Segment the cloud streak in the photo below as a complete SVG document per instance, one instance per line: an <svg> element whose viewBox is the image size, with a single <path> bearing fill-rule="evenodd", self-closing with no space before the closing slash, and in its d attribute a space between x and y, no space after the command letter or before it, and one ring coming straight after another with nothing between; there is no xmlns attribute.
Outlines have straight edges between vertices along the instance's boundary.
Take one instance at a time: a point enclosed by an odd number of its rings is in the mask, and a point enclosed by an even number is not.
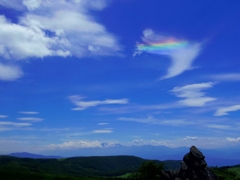
<svg viewBox="0 0 240 180"><path fill-rule="evenodd" d="M188 121L184 119L168 119L170 120L159 119L152 116L150 116L146 118L138 118L126 117L122 117L118 118L118 120L123 121L128 121L142 123L150 124L165 125L174 126L189 125L194 123Z"/></svg>
<svg viewBox="0 0 240 180"><path fill-rule="evenodd" d="M24 127L28 127L32 125L31 123L18 123L5 121L1 121L0 124L0 132L4 131L8 131L13 130Z"/></svg>
<svg viewBox="0 0 240 180"><path fill-rule="evenodd" d="M21 123L7 122L0 122L0 126L13 126L20 127L27 126L31 126L31 124L29 123Z"/></svg>
<svg viewBox="0 0 240 180"><path fill-rule="evenodd" d="M229 137L225 139L229 142L240 142L240 137L236 138L231 138Z"/></svg>
<svg viewBox="0 0 240 180"><path fill-rule="evenodd" d="M112 147L116 146L116 143L112 142L102 143L104 142L98 141L89 141L82 140L78 141L71 141L65 142L61 144L51 144L46 148L51 149L66 149L83 148L101 148Z"/></svg>
<svg viewBox="0 0 240 180"><path fill-rule="evenodd" d="M221 116L228 115L230 111L231 112L238 111L240 110L240 105L234 105L232 106L225 107L223 108L219 108L214 114L214 116Z"/></svg>
<svg viewBox="0 0 240 180"><path fill-rule="evenodd" d="M68 97L71 102L77 106L78 107L71 109L74 110L84 110L90 107L93 107L101 105L120 104L128 104L128 99L108 99L101 101L96 100L94 101L83 101L84 98L80 96L76 95L73 95Z"/></svg>
<svg viewBox="0 0 240 180"><path fill-rule="evenodd" d="M189 140L194 140L192 141L198 140L198 138L194 136L187 136L183 139L184 141Z"/></svg>
<svg viewBox="0 0 240 180"><path fill-rule="evenodd" d="M185 40L180 40L176 38L172 37L169 37L154 33L151 29L146 29L148 30L143 31L143 35L142 40L145 43L137 43L136 47L136 51L134 52L134 56L135 56L144 52L147 53L151 54L164 55L169 57L172 61L171 65L168 69L167 74L160 79L165 79L174 77L181 74L182 73L187 70L191 69L191 66L195 58L199 55L201 48L201 44L199 43L195 43Z"/></svg>
<svg viewBox="0 0 240 180"><path fill-rule="evenodd" d="M98 123L99 127L100 126L108 125L110 123Z"/></svg>
<svg viewBox="0 0 240 180"><path fill-rule="evenodd" d="M228 125L214 124L210 124L206 125L207 128L216 129L225 130L229 130L234 129L232 127Z"/></svg>
<svg viewBox="0 0 240 180"><path fill-rule="evenodd" d="M215 84L211 82L208 82L204 83L192 84L180 87L176 87L170 91L178 97L180 98L184 98L178 102L185 106L201 107L205 105L208 102L215 101L216 99L217 98L209 97L205 96L205 93L201 91L214 87L212 86Z"/></svg>
<svg viewBox="0 0 240 180"><path fill-rule="evenodd" d="M209 76L210 78L218 81L240 81L240 73L227 73L225 74L218 74Z"/></svg>
<svg viewBox="0 0 240 180"><path fill-rule="evenodd" d="M93 130L93 133L96 134L107 134L105 133L109 134L107 133L113 133L113 130L109 129L103 129L101 130Z"/></svg>
<svg viewBox="0 0 240 180"><path fill-rule="evenodd" d="M39 114L39 112L31 111L20 111L17 113L23 114L32 115Z"/></svg>
<svg viewBox="0 0 240 180"><path fill-rule="evenodd" d="M26 121L39 122L43 120L42 118L30 117L25 117L21 118L17 118L17 120Z"/></svg>

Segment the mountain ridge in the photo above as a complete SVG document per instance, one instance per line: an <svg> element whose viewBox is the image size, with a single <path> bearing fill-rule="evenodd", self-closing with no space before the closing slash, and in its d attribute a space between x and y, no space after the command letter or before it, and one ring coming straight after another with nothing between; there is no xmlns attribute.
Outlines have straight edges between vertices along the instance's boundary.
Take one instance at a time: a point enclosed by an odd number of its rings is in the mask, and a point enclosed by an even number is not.
<svg viewBox="0 0 240 180"><path fill-rule="evenodd" d="M11 153L7 155L9 156L22 158L26 158L41 159L57 159L62 158L64 157L58 156L47 156L39 154L37 154L26 152L14 152L16 153Z"/></svg>

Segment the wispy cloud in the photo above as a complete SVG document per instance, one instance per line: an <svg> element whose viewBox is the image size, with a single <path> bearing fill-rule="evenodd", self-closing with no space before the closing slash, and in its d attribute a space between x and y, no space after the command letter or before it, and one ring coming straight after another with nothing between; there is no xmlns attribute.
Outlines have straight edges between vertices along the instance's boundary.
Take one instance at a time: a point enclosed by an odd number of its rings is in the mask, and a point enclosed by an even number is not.
<svg viewBox="0 0 240 180"><path fill-rule="evenodd" d="M175 87L171 92L175 94L177 97L184 98L184 99L178 102L186 106L195 106L199 107L203 106L208 102L210 102L216 100L216 98L210 97L205 96L205 92L201 92L204 90L210 88L212 88L214 84L213 82L208 82L204 83L192 84L180 87Z"/></svg>
<svg viewBox="0 0 240 180"><path fill-rule="evenodd" d="M8 65L0 63L0 80L12 81L17 79L23 76L23 73L21 69L15 65ZM1 46L0 44L0 56L1 54L1 50L2 52ZM1 16L0 18L1 20Z"/></svg>
<svg viewBox="0 0 240 180"><path fill-rule="evenodd" d="M165 79L174 77L181 74L182 73L187 70L189 70L192 68L191 66L195 58L199 55L201 48L201 43L196 43L185 40L183 40L172 37L154 33L151 29L145 29L147 30L143 31L143 35L142 39L144 43L137 43L136 47L136 51L134 52L134 56L135 56L144 52L152 54L163 55L165 55L169 57L172 61L172 63L168 70L167 74L163 77L160 79Z"/></svg>
<svg viewBox="0 0 240 180"><path fill-rule="evenodd" d="M0 122L0 126L5 125L15 126L20 127L27 126L31 126L31 124L29 123L22 123L8 122Z"/></svg>
<svg viewBox="0 0 240 180"><path fill-rule="evenodd" d="M13 8L17 10L21 10L25 9L24 4L23 6L22 1L18 0L10 0L12 1L6 0L1 0L0 3L0 5L4 6L8 8Z"/></svg>
<svg viewBox="0 0 240 180"><path fill-rule="evenodd" d="M128 104L128 99L108 99L101 101L96 100L94 101L83 101L84 98L80 96L76 95L73 95L68 97L72 103L76 105L78 107L71 109L74 110L84 110L90 107L98 106L101 105L118 104Z"/></svg>
<svg viewBox="0 0 240 180"><path fill-rule="evenodd" d="M230 137L226 138L227 141L232 142L240 142L240 137L237 138L233 138Z"/></svg>
<svg viewBox="0 0 240 180"><path fill-rule="evenodd" d="M113 133L113 130L109 129L103 129L101 130L93 130L92 132L95 134L102 134L109 133Z"/></svg>
<svg viewBox="0 0 240 180"><path fill-rule="evenodd" d="M23 5L24 5L31 11L37 9L42 3L46 3L43 1L47 1L45 0L23 0Z"/></svg>
<svg viewBox="0 0 240 180"><path fill-rule="evenodd" d="M42 118L30 117L24 117L22 118L17 118L17 119L22 121L26 121L39 122L43 120Z"/></svg>
<svg viewBox="0 0 240 180"><path fill-rule="evenodd" d="M220 74L210 75L209 77L214 80L219 81L240 81L240 73L228 73L224 74Z"/></svg>
<svg viewBox="0 0 240 180"><path fill-rule="evenodd" d="M98 123L98 125L102 126L110 124L108 123Z"/></svg>
<svg viewBox="0 0 240 180"><path fill-rule="evenodd" d="M66 149L83 148L100 148L113 147L117 144L113 142L106 142L96 141L98 140L94 141L89 141L81 140L79 141L71 141L65 142L61 144L52 144L47 147L49 149Z"/></svg>
<svg viewBox="0 0 240 180"><path fill-rule="evenodd" d="M195 140L193 141L198 140L198 138L194 136L187 136L183 139L184 141L189 140Z"/></svg>
<svg viewBox="0 0 240 180"><path fill-rule="evenodd" d="M228 115L229 112L237 111L240 110L240 105L235 105L226 107L222 108L219 108L214 114L214 116L221 116Z"/></svg>
<svg viewBox="0 0 240 180"><path fill-rule="evenodd" d="M0 16L0 26L4 28L0 28L0 56L12 63L16 65L15 60L20 60L29 59L31 57L42 58L48 56L59 56L63 57L72 56L80 57L93 56L106 56L118 54L121 48L117 41L117 38L108 32L103 25L97 23L91 15L90 10L100 11L107 5L107 1L103 0L73 1L56 1L56 2L45 0L25 0L21 1L13 0L11 1L1 0L0 4L8 8L12 8L24 12L22 16L18 17L18 22L12 22L3 15ZM8 64L0 64L0 80L14 80L21 77L23 73L19 67Z"/></svg>
<svg viewBox="0 0 240 180"><path fill-rule="evenodd" d="M148 116L147 118L136 118L122 117L118 118L118 120L123 121L129 121L141 123L153 124L164 125L176 126L185 125L189 125L194 123L188 121L184 119L168 119L170 120L163 119L159 119L152 116Z"/></svg>
<svg viewBox="0 0 240 180"><path fill-rule="evenodd" d="M27 123L20 123L10 122L4 121L6 122L0 122L0 132L2 131L6 131L13 130L24 127L28 127L32 125L33 124Z"/></svg>
<svg viewBox="0 0 240 180"><path fill-rule="evenodd" d="M32 115L39 114L39 112L31 111L20 111L17 113L23 114Z"/></svg>
<svg viewBox="0 0 240 180"><path fill-rule="evenodd" d="M229 125L215 124L207 124L206 126L207 128L216 129L225 130L229 130L233 129L233 127Z"/></svg>
<svg viewBox="0 0 240 180"><path fill-rule="evenodd" d="M5 115L0 115L0 118L7 118L9 116Z"/></svg>
<svg viewBox="0 0 240 180"><path fill-rule="evenodd" d="M80 148L92 148L101 147L101 142L99 141L68 141L70 142L65 142L61 144L52 144L48 146L51 149L59 148L61 149L65 149Z"/></svg>
<svg viewBox="0 0 240 180"><path fill-rule="evenodd" d="M232 138L228 140L226 140L226 137L199 137L195 139L195 137L188 136L184 138L169 139L159 140L152 140L136 139L131 142L127 143L131 146L131 145L138 146L146 145L159 146L166 146L171 148L182 147L191 147L193 142L191 141L194 141L194 145L200 148L210 149L222 147L231 145L230 143L231 139L234 139L236 143L237 142L235 138ZM182 140L186 138L188 139L184 140Z"/></svg>

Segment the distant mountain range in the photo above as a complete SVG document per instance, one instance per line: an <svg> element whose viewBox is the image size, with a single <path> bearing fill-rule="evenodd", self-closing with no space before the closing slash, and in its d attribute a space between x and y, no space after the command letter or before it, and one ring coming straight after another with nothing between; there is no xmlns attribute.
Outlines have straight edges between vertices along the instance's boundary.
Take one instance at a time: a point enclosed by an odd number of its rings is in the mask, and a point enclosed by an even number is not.
<svg viewBox="0 0 240 180"><path fill-rule="evenodd" d="M123 146L119 144L109 146L106 142L99 148L82 148L71 150L58 150L57 154L61 156L47 156L39 155L28 153L12 153L8 155L16 157L39 158L52 158L57 159L63 157L75 157L79 156L83 157L90 156L111 156L122 155L135 156L140 157L144 159L158 160L162 161L167 160L182 160L184 155L189 152L189 148L185 147L174 148L170 148L165 146L152 146L148 145L144 146ZM209 166L231 166L235 165L240 164L240 158L239 154L240 150L238 149L219 149L215 150L211 149L200 149L205 156L205 159ZM47 152L46 154L54 154L54 152Z"/></svg>
<svg viewBox="0 0 240 180"><path fill-rule="evenodd" d="M18 152L16 153L10 153L9 156L22 158L26 158L41 159L59 159L63 157L58 156L47 156L36 154L34 154L26 152Z"/></svg>

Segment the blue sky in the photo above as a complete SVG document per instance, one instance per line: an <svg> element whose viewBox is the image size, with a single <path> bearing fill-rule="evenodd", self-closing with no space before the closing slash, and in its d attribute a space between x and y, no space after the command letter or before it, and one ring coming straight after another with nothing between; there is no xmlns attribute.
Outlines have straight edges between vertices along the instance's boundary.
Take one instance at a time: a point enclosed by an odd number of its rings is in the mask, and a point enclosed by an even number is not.
<svg viewBox="0 0 240 180"><path fill-rule="evenodd" d="M191 1L183 0L174 1L152 0L30 0L0 0L0 144L1 148L0 153L6 153L18 151L41 152L49 150L56 152L60 149L73 149L91 147L102 147L102 143L110 147L119 143L126 146L137 145L149 145L175 147L195 145L202 148L215 148L240 146L240 94L240 53L239 49L240 29L239 19L240 13L240 1L212 0Z"/></svg>

